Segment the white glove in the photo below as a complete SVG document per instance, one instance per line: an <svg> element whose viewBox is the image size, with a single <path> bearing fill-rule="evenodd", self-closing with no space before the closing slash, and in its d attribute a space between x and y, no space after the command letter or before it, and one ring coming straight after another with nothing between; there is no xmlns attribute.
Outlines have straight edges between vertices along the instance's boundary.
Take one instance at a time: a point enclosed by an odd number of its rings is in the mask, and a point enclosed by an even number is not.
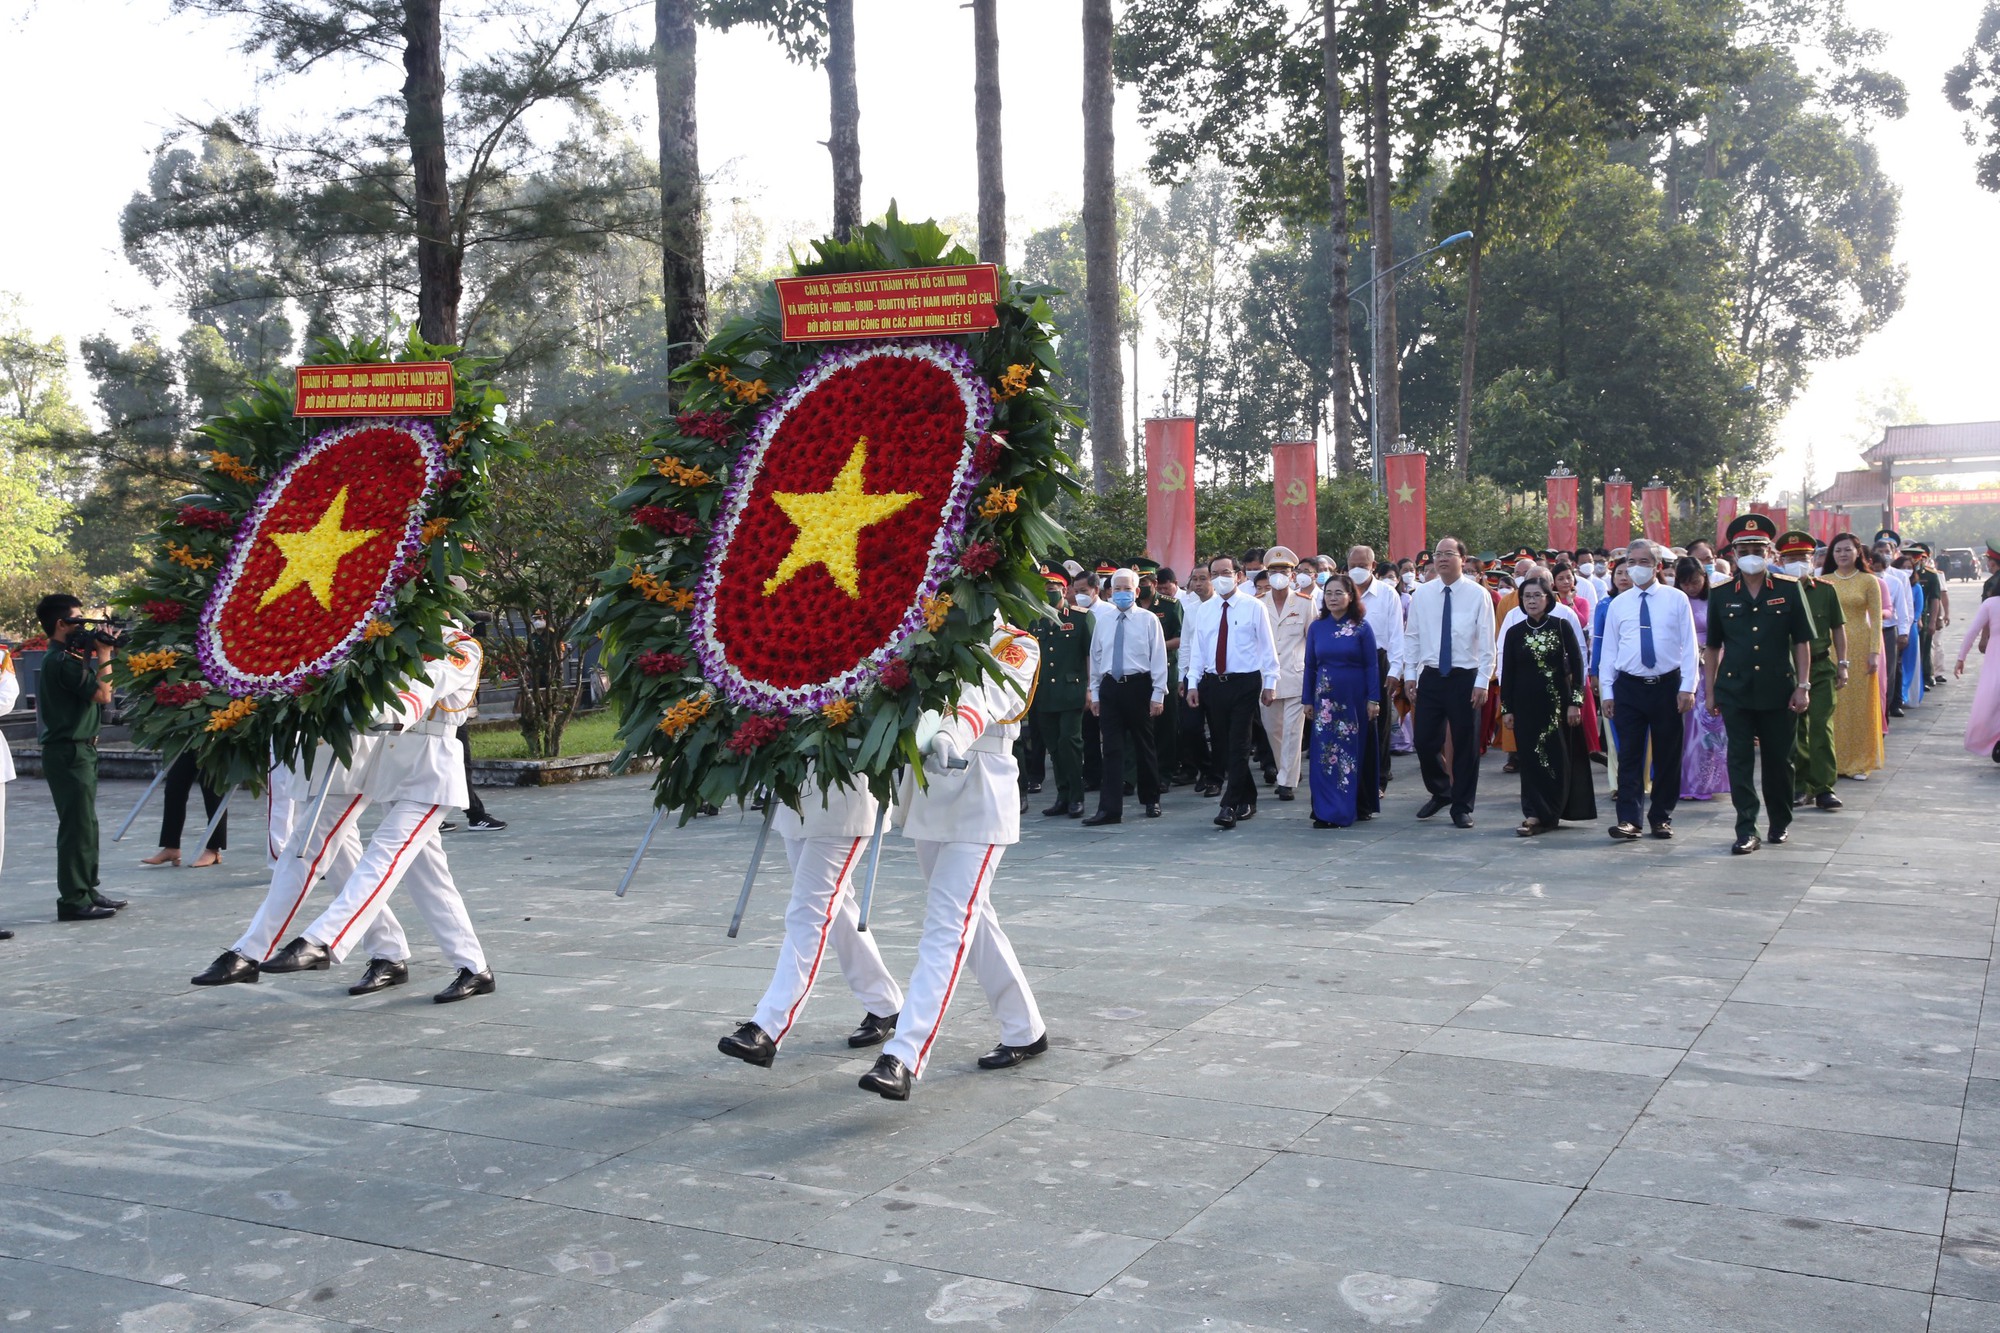
<svg viewBox="0 0 2000 1333"><path fill-rule="evenodd" d="M941 775L955 768L964 769L966 762L953 736L948 731L940 731L931 740L925 762L926 771Z"/></svg>

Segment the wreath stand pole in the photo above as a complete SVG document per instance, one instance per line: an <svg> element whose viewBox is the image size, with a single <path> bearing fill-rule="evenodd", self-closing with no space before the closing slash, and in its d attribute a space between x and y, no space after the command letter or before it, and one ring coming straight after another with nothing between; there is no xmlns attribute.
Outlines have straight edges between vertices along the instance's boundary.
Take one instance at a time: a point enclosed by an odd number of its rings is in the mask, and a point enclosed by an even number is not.
<svg viewBox="0 0 2000 1333"><path fill-rule="evenodd" d="M112 839L114 843L122 840L153 795L160 787L167 777L172 761L163 758L159 771L135 804Z"/></svg>
<svg viewBox="0 0 2000 1333"><path fill-rule="evenodd" d="M886 803L878 803L869 862L859 902L857 931L867 932L872 901L884 836L888 807Z"/></svg>
<svg viewBox="0 0 2000 1333"><path fill-rule="evenodd" d="M238 788L233 787L224 793L214 813L208 821L196 846L201 849L205 849L216 828L226 814L231 800Z"/></svg>
<svg viewBox="0 0 2000 1333"><path fill-rule="evenodd" d="M329 772L317 793L311 796L309 813L303 825L303 837L301 837L299 828L295 827L293 837L296 847L288 846L287 851L293 859L308 860L308 851L312 847L314 834L331 790L331 773Z"/></svg>
<svg viewBox="0 0 2000 1333"><path fill-rule="evenodd" d="M729 938L736 938L746 909L748 900L758 871L779 802L773 799L767 803L741 891L727 933Z"/></svg>
<svg viewBox="0 0 2000 1333"><path fill-rule="evenodd" d="M657 807L644 835L633 856L624 875L619 883L614 896L620 898L624 897L647 851L665 812L665 806Z"/></svg>

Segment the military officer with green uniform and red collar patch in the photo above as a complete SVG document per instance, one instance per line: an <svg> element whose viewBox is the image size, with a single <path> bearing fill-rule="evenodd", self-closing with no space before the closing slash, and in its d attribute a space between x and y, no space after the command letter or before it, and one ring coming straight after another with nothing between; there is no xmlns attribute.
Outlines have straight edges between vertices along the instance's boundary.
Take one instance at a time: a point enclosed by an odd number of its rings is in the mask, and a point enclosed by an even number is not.
<svg viewBox="0 0 2000 1333"><path fill-rule="evenodd" d="M1849 676L1848 647L1844 613L1833 585L1817 577L1811 559L1817 543L1809 533L1794 529L1780 535L1776 544L1787 576L1795 579L1813 621L1808 710L1799 718L1793 754L1795 805L1813 805L1826 812L1840 809L1843 803L1834 792L1837 775L1833 721L1836 691L1847 687Z"/></svg>
<svg viewBox="0 0 2000 1333"><path fill-rule="evenodd" d="M1736 575L1710 592L1704 669L1709 710L1724 718L1732 801L1737 815L1733 854L1750 854L1762 845L1756 832L1760 805L1755 783L1761 746L1762 793L1769 812L1769 842L1786 842L1793 804L1793 760L1798 718L1810 708L1813 617L1797 580L1770 571L1771 553L1779 531L1770 517L1753 512L1732 519L1725 534L1734 554Z"/></svg>

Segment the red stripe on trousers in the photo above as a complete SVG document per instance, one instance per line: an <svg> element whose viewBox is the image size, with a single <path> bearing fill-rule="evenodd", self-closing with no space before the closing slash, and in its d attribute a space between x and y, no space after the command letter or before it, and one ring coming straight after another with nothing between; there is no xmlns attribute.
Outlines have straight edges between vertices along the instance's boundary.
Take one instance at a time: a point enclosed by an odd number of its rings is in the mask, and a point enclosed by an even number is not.
<svg viewBox="0 0 2000 1333"><path fill-rule="evenodd" d="M976 913L977 901L994 849L993 845L989 845L976 878L961 931L961 937L951 974L939 1005L937 1018L917 1057L916 1066L912 1071L913 1075L920 1076L931 1046L939 1032L958 979L969 940L969 935Z"/></svg>
<svg viewBox="0 0 2000 1333"><path fill-rule="evenodd" d="M319 877L321 864L342 827L364 798L358 794L328 832L319 852L310 864L298 896L283 923L275 933L265 956L266 960L277 950L297 912Z"/></svg>
<svg viewBox="0 0 2000 1333"><path fill-rule="evenodd" d="M821 928L818 945L805 987L787 1015L784 1026L779 1033L773 1035L774 1043L781 1041L788 1032L811 992L824 952L832 921L836 913L850 871L864 839L857 838L853 842L848 855L836 877L836 881Z"/></svg>
<svg viewBox="0 0 2000 1333"><path fill-rule="evenodd" d="M437 812L440 807L434 804L427 811L394 857L377 886L338 934L326 947L331 951L337 950L342 939L361 918L393 877L402 858L423 831L424 827Z"/></svg>

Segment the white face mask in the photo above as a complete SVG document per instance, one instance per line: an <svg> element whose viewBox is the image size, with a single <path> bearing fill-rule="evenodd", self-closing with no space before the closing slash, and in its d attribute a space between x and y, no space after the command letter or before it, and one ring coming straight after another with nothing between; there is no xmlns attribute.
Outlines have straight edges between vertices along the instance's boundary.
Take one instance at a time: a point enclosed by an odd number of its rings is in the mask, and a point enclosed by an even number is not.
<svg viewBox="0 0 2000 1333"><path fill-rule="evenodd" d="M1358 587L1365 586L1372 577L1372 571L1361 567L1351 567L1347 572L1352 580Z"/></svg>
<svg viewBox="0 0 2000 1333"><path fill-rule="evenodd" d="M1293 576L1292 584L1295 590L1302 592L1310 590L1313 586L1313 576L1305 573L1298 573Z"/></svg>
<svg viewBox="0 0 2000 1333"><path fill-rule="evenodd" d="M1593 575L1595 571L1595 567L1593 563L1589 562L1582 562L1578 567L1580 575L1584 577L1589 577Z"/></svg>
<svg viewBox="0 0 2000 1333"><path fill-rule="evenodd" d="M1629 576L1635 586L1643 589L1652 583L1655 577L1655 571L1653 566L1637 563L1628 565Z"/></svg>
<svg viewBox="0 0 2000 1333"><path fill-rule="evenodd" d="M1807 573L1809 566L1806 561L1787 561L1784 566L1785 572L1794 577L1802 577Z"/></svg>
<svg viewBox="0 0 2000 1333"><path fill-rule="evenodd" d="M1751 575L1758 575L1765 572L1768 564L1766 557L1755 554L1745 554L1738 557L1736 567L1740 573Z"/></svg>
<svg viewBox="0 0 2000 1333"><path fill-rule="evenodd" d="M1089 609L1094 603L1095 599L1092 594L1085 592L1078 592L1074 598L1074 604L1080 609Z"/></svg>
<svg viewBox="0 0 2000 1333"><path fill-rule="evenodd" d="M1233 593L1236 587L1236 580L1230 575L1219 575L1212 578L1212 586L1214 591L1218 596L1227 597Z"/></svg>

